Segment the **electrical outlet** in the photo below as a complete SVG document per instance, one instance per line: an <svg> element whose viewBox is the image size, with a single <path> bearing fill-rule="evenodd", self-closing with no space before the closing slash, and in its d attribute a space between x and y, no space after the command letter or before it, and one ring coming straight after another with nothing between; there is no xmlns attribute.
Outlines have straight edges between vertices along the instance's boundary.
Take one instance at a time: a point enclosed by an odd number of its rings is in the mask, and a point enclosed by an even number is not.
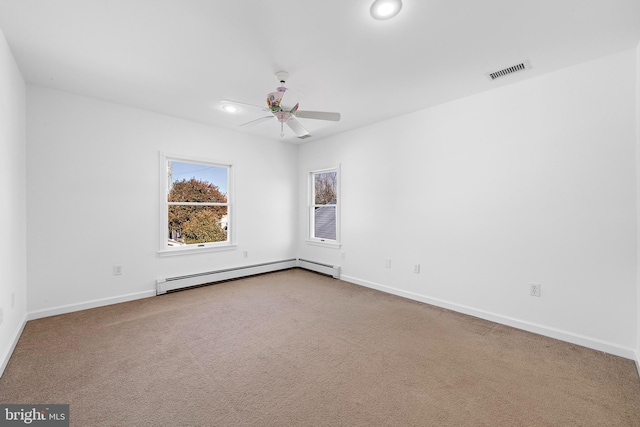
<svg viewBox="0 0 640 427"><path fill-rule="evenodd" d="M344 259L342 260L346 259L346 255L345 252L341 252L341 259Z"/></svg>
<svg viewBox="0 0 640 427"><path fill-rule="evenodd" d="M414 273L419 274L420 272L420 264L415 264L414 267Z"/></svg>
<svg viewBox="0 0 640 427"><path fill-rule="evenodd" d="M390 269L391 267L391 259L385 259L385 268L386 268Z"/></svg>
<svg viewBox="0 0 640 427"><path fill-rule="evenodd" d="M541 295L541 285L539 284L530 284L530 295L533 296L540 297Z"/></svg>
<svg viewBox="0 0 640 427"><path fill-rule="evenodd" d="M113 274L116 275L121 275L122 273L122 266L120 265L114 265L113 268Z"/></svg>
<svg viewBox="0 0 640 427"><path fill-rule="evenodd" d="M249 256L248 251L243 251L243 256L244 258L248 258Z"/></svg>

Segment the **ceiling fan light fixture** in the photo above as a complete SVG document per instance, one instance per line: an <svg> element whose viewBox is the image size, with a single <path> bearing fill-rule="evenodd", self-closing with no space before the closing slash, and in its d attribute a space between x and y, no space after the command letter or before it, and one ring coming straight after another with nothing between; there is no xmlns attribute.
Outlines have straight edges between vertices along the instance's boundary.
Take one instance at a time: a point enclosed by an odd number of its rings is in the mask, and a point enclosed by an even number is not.
<svg viewBox="0 0 640 427"><path fill-rule="evenodd" d="M281 101L284 94L284 90L281 91L279 87L276 92L272 92L267 95L267 105L272 111L279 110Z"/></svg>
<svg viewBox="0 0 640 427"><path fill-rule="evenodd" d="M402 7L402 0L375 0L371 6L370 11L372 17L379 20L384 20L389 19L397 15L400 11Z"/></svg>

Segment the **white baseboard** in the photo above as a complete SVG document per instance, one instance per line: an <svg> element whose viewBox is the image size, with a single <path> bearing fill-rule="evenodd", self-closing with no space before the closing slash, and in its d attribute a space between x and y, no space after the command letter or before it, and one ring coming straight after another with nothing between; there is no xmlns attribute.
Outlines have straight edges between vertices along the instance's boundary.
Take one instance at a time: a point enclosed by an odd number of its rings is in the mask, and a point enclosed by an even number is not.
<svg viewBox="0 0 640 427"><path fill-rule="evenodd" d="M2 356L0 360L0 376L1 378L7 365L19 340L20 337L26 325L27 320L27 316L25 315L15 331L12 339L10 344Z"/></svg>
<svg viewBox="0 0 640 427"><path fill-rule="evenodd" d="M451 302L434 298L419 294L402 290L346 275L341 275L341 280L425 303L476 317L530 332L578 345L636 361L640 373L640 358L634 349L629 348L595 338L537 324L481 310Z"/></svg>
<svg viewBox="0 0 640 427"><path fill-rule="evenodd" d="M636 352L635 356L635 360L636 368L637 368L639 377L640 377L640 349ZM640 343L639 344L640 346Z"/></svg>
<svg viewBox="0 0 640 427"><path fill-rule="evenodd" d="M27 314L27 319L31 320L68 313L115 304L155 296L156 292L154 289L146 291L128 294L119 296L93 300L75 304L71 304L47 309L32 311Z"/></svg>

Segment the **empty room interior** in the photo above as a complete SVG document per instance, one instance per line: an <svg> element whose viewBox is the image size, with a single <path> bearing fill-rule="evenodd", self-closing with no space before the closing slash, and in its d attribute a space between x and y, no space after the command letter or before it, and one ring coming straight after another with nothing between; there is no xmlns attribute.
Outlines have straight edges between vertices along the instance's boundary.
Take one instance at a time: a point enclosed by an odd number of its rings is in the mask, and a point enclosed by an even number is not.
<svg viewBox="0 0 640 427"><path fill-rule="evenodd" d="M640 283L638 279L640 100L640 1L594 1L288 0L204 1L0 0L0 222L4 227L0 256L0 405L67 404L74 425L640 425Z"/></svg>

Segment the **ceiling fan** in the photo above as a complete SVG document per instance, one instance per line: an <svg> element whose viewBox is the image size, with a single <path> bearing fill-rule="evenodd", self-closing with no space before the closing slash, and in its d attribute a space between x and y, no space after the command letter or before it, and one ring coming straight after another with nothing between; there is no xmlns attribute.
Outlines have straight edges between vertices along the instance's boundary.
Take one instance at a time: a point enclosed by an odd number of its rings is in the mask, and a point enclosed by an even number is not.
<svg viewBox="0 0 640 427"><path fill-rule="evenodd" d="M280 124L281 128L281 137L284 137L284 125L286 124L295 134L299 138L303 139L311 136L308 132L297 119L300 118L333 121L340 121L340 113L332 112L308 111L298 110L301 94L287 89L284 85L289 76L288 72L280 71L275 74L281 85L276 90L267 95L267 107L263 107L259 106L235 101L223 100L221 102L226 105L233 105L255 109L270 113L269 115L241 124L240 126L251 126L266 121L271 120L275 118Z"/></svg>

